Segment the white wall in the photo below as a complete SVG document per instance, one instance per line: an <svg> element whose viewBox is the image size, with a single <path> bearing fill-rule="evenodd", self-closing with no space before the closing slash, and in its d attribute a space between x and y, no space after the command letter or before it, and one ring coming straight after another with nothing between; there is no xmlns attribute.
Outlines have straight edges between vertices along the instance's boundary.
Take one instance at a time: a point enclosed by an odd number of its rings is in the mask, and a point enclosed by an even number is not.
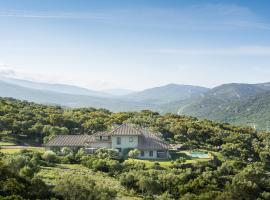
<svg viewBox="0 0 270 200"><path fill-rule="evenodd" d="M111 148L111 143L110 142L106 142L98 141L100 142L95 142L91 143L90 147L93 148Z"/></svg>
<svg viewBox="0 0 270 200"><path fill-rule="evenodd" d="M145 150L144 152L144 156L142 158L141 154L139 154L139 158L142 159L156 159L157 157L157 151L155 150L153 150L153 154L152 158L150 155L150 151L146 150L148 151Z"/></svg>
<svg viewBox="0 0 270 200"><path fill-rule="evenodd" d="M132 148L137 148L138 144L138 136L114 136L110 137L112 138L112 148L114 149L119 148L123 149ZM121 143L119 146L117 143L117 137L121 137ZM131 137L133 138L133 142L130 142L129 139Z"/></svg>

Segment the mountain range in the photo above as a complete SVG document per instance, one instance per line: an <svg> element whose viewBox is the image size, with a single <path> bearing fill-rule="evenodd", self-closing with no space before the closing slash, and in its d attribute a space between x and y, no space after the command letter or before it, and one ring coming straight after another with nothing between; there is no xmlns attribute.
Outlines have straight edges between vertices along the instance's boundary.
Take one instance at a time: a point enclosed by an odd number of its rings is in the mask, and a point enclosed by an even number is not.
<svg viewBox="0 0 270 200"><path fill-rule="evenodd" d="M8 97L40 103L58 105L75 108L80 107L88 107L105 108L114 111L136 111L145 109L149 109L163 113L169 112L184 115L189 115L204 119L209 119L224 122L249 125L261 129L270 128L270 83L254 84L243 84L235 83L225 84L211 89L198 86L172 84L148 89L141 91L134 91L122 89L96 91L72 85L43 83L4 77L0 77L0 96L4 97Z"/></svg>

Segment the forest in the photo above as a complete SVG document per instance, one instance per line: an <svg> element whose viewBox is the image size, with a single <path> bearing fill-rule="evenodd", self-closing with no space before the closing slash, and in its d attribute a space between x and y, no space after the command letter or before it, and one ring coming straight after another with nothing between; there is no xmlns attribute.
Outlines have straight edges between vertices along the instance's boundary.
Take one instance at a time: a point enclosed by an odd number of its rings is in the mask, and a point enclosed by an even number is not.
<svg viewBox="0 0 270 200"><path fill-rule="evenodd" d="M182 148L189 150L200 150L211 152L213 159L202 162L188 162L184 156L171 160L168 166L157 161L150 165L145 162L132 158L126 159L118 156L116 151L105 149L101 149L90 155L86 154L82 149L75 151L66 147L60 151L38 151L25 149L15 153L0 153L0 199L94 199L150 199L161 199L201 200L214 199L227 200L241 199L245 200L262 199L270 199L270 132L257 130L247 126L238 126L206 120L200 120L193 117L170 114L161 114L147 110L136 112L125 112L113 113L108 110L91 108L70 109L57 106L42 105L8 98L0 98L0 142L11 142L18 145L40 146L58 134L93 134L99 131L110 130L113 126L125 123L129 123L159 131L170 144L183 144Z"/></svg>

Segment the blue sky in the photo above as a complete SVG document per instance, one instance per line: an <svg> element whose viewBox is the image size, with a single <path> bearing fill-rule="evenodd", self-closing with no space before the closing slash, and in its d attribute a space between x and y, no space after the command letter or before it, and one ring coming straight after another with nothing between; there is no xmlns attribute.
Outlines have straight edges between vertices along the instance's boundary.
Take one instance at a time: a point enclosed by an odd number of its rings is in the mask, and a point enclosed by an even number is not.
<svg viewBox="0 0 270 200"><path fill-rule="evenodd" d="M0 75L41 81L73 84L99 90L111 88L126 88L136 90L172 83L199 85L210 87L229 82L242 82L253 83L270 81L270 2L266 0L256 1L224 1L191 1L127 0L123 1L69 0L0 0Z"/></svg>

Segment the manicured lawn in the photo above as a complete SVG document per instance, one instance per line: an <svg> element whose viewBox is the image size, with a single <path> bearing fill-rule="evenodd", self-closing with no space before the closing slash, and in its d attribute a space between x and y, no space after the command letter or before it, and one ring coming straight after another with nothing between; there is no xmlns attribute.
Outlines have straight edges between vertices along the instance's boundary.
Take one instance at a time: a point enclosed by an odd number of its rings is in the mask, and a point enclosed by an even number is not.
<svg viewBox="0 0 270 200"><path fill-rule="evenodd" d="M60 164L54 167L42 167L40 171L38 172L37 176L41 178L43 180L48 184L50 185L54 185L65 176L78 175L82 175L88 177L90 179L95 181L97 185L102 185L100 186L108 187L114 189L118 192L118 198L116 199L125 200L140 200L140 198L138 198L128 193L125 189L116 178L111 177L104 173L100 172L95 172L81 165L77 164Z"/></svg>
<svg viewBox="0 0 270 200"><path fill-rule="evenodd" d="M190 153L187 151L176 151L172 153L171 154L172 157L171 160L150 160L132 159L128 159L127 163L128 162L143 162L146 166L146 168L150 168L154 166L155 163L159 163L160 166L164 168L169 167L173 165L173 161L181 157L186 158L185 164L190 164L200 162L207 162L213 159L212 155L211 157L210 155L209 158L192 158L186 154ZM215 153L214 155L216 155Z"/></svg>
<svg viewBox="0 0 270 200"><path fill-rule="evenodd" d="M141 162L145 164L146 168L152 168L150 167L154 166L155 163L159 163L161 167L165 167L164 168L168 167L172 165L171 161L167 161L153 160L147 160L131 159L127 159L129 160L125 162Z"/></svg>
<svg viewBox="0 0 270 200"><path fill-rule="evenodd" d="M145 164L146 168L150 168L154 166L155 163L159 163L160 166L164 168L169 167L173 165L173 160L168 160L164 161L158 160L145 160L133 159L129 159L128 162L141 162ZM209 158L205 159L195 158L193 159L187 160L183 163L186 164L201 162L206 162L212 160Z"/></svg>
<svg viewBox="0 0 270 200"><path fill-rule="evenodd" d="M36 151L40 152L44 152L46 150L42 147L27 147L19 148L16 147L12 148L2 148L1 147L0 152L10 154L17 153L24 149Z"/></svg>
<svg viewBox="0 0 270 200"><path fill-rule="evenodd" d="M16 144L12 142L0 141L0 146L11 146L16 145Z"/></svg>

